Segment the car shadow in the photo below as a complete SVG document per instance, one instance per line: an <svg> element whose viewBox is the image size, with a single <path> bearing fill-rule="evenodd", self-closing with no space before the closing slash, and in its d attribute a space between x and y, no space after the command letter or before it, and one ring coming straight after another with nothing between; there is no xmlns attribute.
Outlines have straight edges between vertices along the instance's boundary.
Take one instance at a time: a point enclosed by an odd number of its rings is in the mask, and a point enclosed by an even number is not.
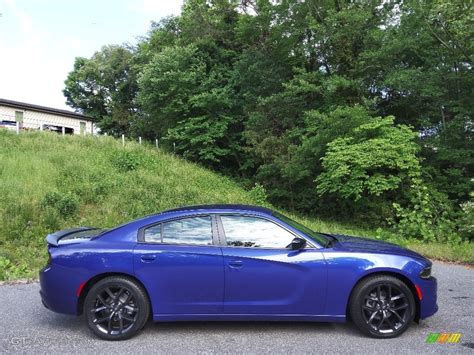
<svg viewBox="0 0 474 355"><path fill-rule="evenodd" d="M169 335L178 333L182 336L190 335L198 333L209 334L220 332L232 333L237 336L252 333L273 334L290 333L306 334L314 336L315 333L325 335L337 333L346 336L355 337L359 338L364 337L355 327L351 322L341 323L313 322L271 321L189 321L167 322L154 322L150 319L142 332L152 336L156 334ZM85 334L90 335L84 316L65 315L52 312L44 308L39 310L38 321L49 330L61 332L68 331L72 334Z"/></svg>
<svg viewBox="0 0 474 355"><path fill-rule="evenodd" d="M190 321L168 322L154 322L150 320L144 328L144 333L157 333L165 335L176 333L184 336L188 333L196 334L196 332L206 334L217 332L225 332L234 333L234 335L259 332L264 333L293 333L313 335L317 332L319 334L342 333L349 336L363 337L354 327L351 323L299 322L289 322L283 321L279 322L263 321ZM62 315L45 310L42 314L41 324L46 325L51 330L57 330L62 332L67 329L72 332L89 333L84 316Z"/></svg>
<svg viewBox="0 0 474 355"><path fill-rule="evenodd" d="M191 321L169 322L156 322L149 321L146 327L147 332L159 332L163 334L178 332L184 335L185 332L193 333L200 332L204 333L223 332L229 332L237 334L242 334L259 332L264 333L282 333L280 332L302 334L307 333L312 335L316 332L323 334L327 334L335 332L342 333L346 335L358 337L364 337L354 327L350 322L344 323L311 322L267 321Z"/></svg>
<svg viewBox="0 0 474 355"><path fill-rule="evenodd" d="M57 332L62 332L66 330L70 331L69 334L76 334L87 333L88 331L84 316L66 315L52 312L44 308L38 318L43 328L45 328L49 331Z"/></svg>

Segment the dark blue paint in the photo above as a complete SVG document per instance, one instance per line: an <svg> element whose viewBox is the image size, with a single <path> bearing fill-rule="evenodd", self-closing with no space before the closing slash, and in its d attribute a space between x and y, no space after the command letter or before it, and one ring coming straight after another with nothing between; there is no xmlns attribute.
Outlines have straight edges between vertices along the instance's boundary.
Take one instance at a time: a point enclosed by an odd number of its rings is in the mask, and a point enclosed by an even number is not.
<svg viewBox="0 0 474 355"><path fill-rule="evenodd" d="M327 277L327 271L323 255L319 249L309 249L298 251L252 248L222 247L224 258L225 283L224 314L287 314L291 309L291 314L300 314L317 315L324 314L324 306L326 299Z"/></svg>
<svg viewBox="0 0 474 355"><path fill-rule="evenodd" d="M336 235L337 241L329 248L322 247L302 233L276 218L270 210L245 206L202 206L191 208L174 210L136 220L118 227L93 239L48 246L53 262L40 272L41 296L46 306L57 313L78 314L78 288L94 277L109 273L119 273L136 278L144 285L150 297L154 321L202 320L262 320L345 321L346 309L352 289L361 278L377 272L394 273L402 276L421 289L424 298L420 301L420 318L429 317L437 311L436 294L437 287L435 278L424 280L419 277L420 271L432 263L419 254L392 244L367 239ZM226 214L224 213L254 215L271 220L307 240L309 246L304 250L244 248L240 247L172 245L139 243L137 237L139 229L144 226L169 219L204 214Z"/></svg>
<svg viewBox="0 0 474 355"><path fill-rule="evenodd" d="M223 310L224 278L224 272L221 248L213 246L189 246L149 244L138 244L134 251L134 269L135 275L146 287L151 297L152 307L154 314L197 314L201 313L210 314L220 314ZM153 255L157 257L151 262L143 262L140 258L144 255Z"/></svg>

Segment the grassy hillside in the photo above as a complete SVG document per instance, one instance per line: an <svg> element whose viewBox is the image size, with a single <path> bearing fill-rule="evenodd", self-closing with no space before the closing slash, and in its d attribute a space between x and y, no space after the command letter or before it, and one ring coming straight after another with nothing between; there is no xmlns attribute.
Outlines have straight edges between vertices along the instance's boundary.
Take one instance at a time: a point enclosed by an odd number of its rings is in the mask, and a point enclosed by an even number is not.
<svg viewBox="0 0 474 355"><path fill-rule="evenodd" d="M149 147L129 142L123 148L121 142L109 137L90 137L62 136L51 133L24 133L20 135L0 130L0 279L10 279L22 277L36 277L37 271L44 265L46 258L44 236L50 232L69 227L84 225L110 227L144 215L183 205L209 203L230 203L265 204L258 191L246 191L233 181L196 165ZM448 249L443 245L408 245L428 255L449 260L472 261L472 248ZM316 230L375 236L375 231L358 229L314 219L296 217Z"/></svg>

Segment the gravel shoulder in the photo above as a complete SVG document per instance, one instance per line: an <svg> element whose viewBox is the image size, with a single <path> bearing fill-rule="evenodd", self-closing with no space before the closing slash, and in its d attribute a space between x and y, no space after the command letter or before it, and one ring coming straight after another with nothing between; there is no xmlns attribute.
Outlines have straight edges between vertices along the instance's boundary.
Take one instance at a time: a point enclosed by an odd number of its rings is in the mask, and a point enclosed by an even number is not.
<svg viewBox="0 0 474 355"><path fill-rule="evenodd" d="M107 351L117 353L131 352L136 353L148 352L174 354L190 353L197 354L246 353L351 353L368 354L384 352L389 353L474 353L474 269L464 266L434 262L434 274L438 279L438 298L439 310L437 314L419 324L415 324L399 338L386 340L376 340L364 337L350 324L277 322L205 322L149 323L141 334L131 339L121 342L108 342L97 339L88 330L83 318L56 314L42 307L38 293L40 287L36 282L0 286L0 313L2 317L0 324L0 351L7 353L93 353ZM462 334L461 341L457 344L426 344L425 339L432 332L449 332Z"/></svg>

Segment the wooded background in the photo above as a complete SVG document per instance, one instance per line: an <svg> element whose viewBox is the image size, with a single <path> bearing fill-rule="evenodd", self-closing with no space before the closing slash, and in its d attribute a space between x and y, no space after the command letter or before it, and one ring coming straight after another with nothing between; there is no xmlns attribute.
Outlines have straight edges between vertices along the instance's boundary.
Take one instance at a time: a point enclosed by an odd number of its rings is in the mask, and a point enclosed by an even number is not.
<svg viewBox="0 0 474 355"><path fill-rule="evenodd" d="M133 44L105 46L90 58L77 58L65 84L64 93L70 106L97 119L101 131L111 135L140 136L153 141L159 137L161 146L175 147L178 154L235 179L275 205L304 214L387 228L399 236L430 241L457 243L473 240L474 229L473 176L473 72L474 12L472 1L454 0L353 1L337 0L302 1L294 0L186 0L180 16L166 18L152 24L149 32Z"/></svg>

